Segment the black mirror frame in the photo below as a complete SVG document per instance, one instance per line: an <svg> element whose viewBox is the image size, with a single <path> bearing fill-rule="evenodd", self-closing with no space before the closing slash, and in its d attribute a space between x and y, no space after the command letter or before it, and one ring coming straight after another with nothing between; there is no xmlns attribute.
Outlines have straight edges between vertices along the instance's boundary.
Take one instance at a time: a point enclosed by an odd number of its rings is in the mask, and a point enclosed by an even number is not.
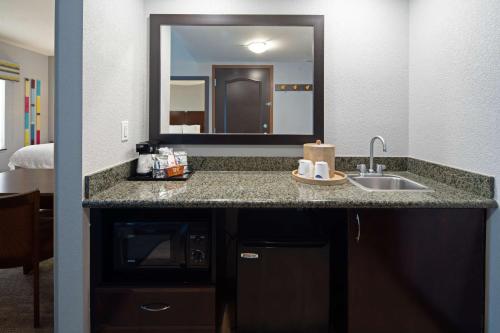
<svg viewBox="0 0 500 333"><path fill-rule="evenodd" d="M233 145L237 144L250 145L298 145L324 139L324 16L320 15L189 15L167 14L150 14L150 70L149 99L149 140L166 144L222 144ZM238 26L309 26L314 28L314 71L313 134L309 135L277 134L268 135L256 134L161 134L160 129L161 113L160 108L161 64L160 41L160 29L161 25Z"/></svg>

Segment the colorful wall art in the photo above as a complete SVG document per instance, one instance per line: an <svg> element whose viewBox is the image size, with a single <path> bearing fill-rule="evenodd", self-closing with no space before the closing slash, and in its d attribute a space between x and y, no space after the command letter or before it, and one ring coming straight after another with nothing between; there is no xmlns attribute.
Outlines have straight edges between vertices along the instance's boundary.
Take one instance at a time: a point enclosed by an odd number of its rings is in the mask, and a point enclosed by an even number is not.
<svg viewBox="0 0 500 333"><path fill-rule="evenodd" d="M41 111L41 81L39 80L25 78L25 98L24 121L24 144L25 146L37 144L40 144Z"/></svg>

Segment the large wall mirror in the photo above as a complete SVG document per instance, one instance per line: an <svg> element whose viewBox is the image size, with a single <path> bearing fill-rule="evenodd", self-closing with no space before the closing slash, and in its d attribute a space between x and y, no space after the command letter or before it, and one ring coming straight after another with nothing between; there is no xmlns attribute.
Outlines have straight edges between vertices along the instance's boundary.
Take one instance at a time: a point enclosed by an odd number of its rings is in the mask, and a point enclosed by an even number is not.
<svg viewBox="0 0 500 333"><path fill-rule="evenodd" d="M186 144L300 144L323 138L323 16L282 15L278 16L256 15L150 15L150 139L165 143Z"/></svg>

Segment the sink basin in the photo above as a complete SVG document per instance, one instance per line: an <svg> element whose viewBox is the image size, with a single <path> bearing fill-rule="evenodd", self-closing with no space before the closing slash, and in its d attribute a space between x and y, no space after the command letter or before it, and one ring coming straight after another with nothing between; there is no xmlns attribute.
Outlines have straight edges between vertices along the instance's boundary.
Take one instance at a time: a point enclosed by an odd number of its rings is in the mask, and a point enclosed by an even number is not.
<svg viewBox="0 0 500 333"><path fill-rule="evenodd" d="M349 177L350 181L355 185L365 190L370 191L433 191L427 187L423 185L403 177L393 175L373 176L364 176L354 175Z"/></svg>

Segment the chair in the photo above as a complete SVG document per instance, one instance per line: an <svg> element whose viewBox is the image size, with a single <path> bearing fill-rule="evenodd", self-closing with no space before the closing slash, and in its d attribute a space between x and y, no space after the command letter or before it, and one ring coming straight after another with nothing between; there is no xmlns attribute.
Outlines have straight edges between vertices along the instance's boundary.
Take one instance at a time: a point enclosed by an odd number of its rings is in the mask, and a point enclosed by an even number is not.
<svg viewBox="0 0 500 333"><path fill-rule="evenodd" d="M39 262L53 257L53 218L50 213L45 213L41 214L39 209L40 203L40 194L38 190L30 193L16 195L0 196L0 268L6 268L23 267L25 274L33 269L33 296L34 318L34 328L40 327L39 272Z"/></svg>

